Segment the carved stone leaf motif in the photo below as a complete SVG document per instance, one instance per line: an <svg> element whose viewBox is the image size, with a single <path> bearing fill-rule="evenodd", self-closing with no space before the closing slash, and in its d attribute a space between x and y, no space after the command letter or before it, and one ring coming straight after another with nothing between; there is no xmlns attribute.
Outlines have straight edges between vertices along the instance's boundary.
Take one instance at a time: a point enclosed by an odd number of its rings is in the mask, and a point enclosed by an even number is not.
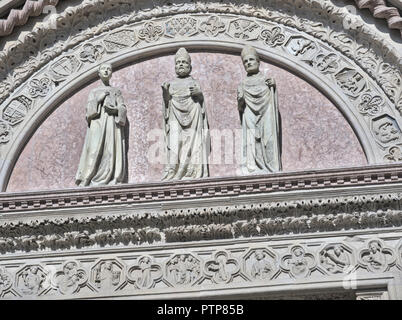
<svg viewBox="0 0 402 320"><path fill-rule="evenodd" d="M264 29L261 33L261 37L268 46L275 47L281 45L285 42L285 36L283 32L282 33L282 28L278 27L274 27L271 29Z"/></svg>
<svg viewBox="0 0 402 320"><path fill-rule="evenodd" d="M335 79L342 90L348 95L355 98L363 91L366 86L366 82L364 78L360 73L355 70L349 68L345 68L335 75Z"/></svg>
<svg viewBox="0 0 402 320"><path fill-rule="evenodd" d="M71 75L76 71L77 71L81 64L79 60L73 55L68 55L70 56L65 56L61 58L51 65L49 69L49 72L52 77L55 81L62 81L66 78Z"/></svg>
<svg viewBox="0 0 402 320"><path fill-rule="evenodd" d="M32 266L27 266L18 271L16 275L16 286L19 292L24 295L39 295L46 289L47 285L47 272L39 265L30 265Z"/></svg>
<svg viewBox="0 0 402 320"><path fill-rule="evenodd" d="M289 272L290 276L297 278L304 278L308 276L313 268L315 267L316 263L315 259L313 254L306 252L306 250L303 246L299 245L295 245L290 248L289 253L284 255L281 259L281 266L285 271Z"/></svg>
<svg viewBox="0 0 402 320"><path fill-rule="evenodd" d="M138 41L135 31L131 30L119 30L121 31L114 32L106 36L104 40L103 41L107 52L115 52L121 50L125 48L134 46Z"/></svg>
<svg viewBox="0 0 402 320"><path fill-rule="evenodd" d="M315 58L314 64L319 71L325 74L333 73L336 72L339 67L339 63L338 62L339 58L336 54L332 53L328 54L321 54L317 55L316 60Z"/></svg>
<svg viewBox="0 0 402 320"><path fill-rule="evenodd" d="M365 248L361 249L358 256L361 264L365 266L369 271L374 272L383 272L388 271L390 267L395 261L395 254L391 248L385 246L382 240L377 239L373 239L366 242Z"/></svg>
<svg viewBox="0 0 402 320"><path fill-rule="evenodd" d="M319 253L318 260L321 267L325 269L328 273L333 274L343 273L345 274L349 273L352 269L354 264L353 261L353 250L347 246L343 244L327 244Z"/></svg>
<svg viewBox="0 0 402 320"><path fill-rule="evenodd" d="M32 100L29 98L23 95L21 95L10 102L8 106L3 109L2 116L3 120L7 121L8 122L13 126L23 121L25 117L30 109L32 105Z"/></svg>
<svg viewBox="0 0 402 320"><path fill-rule="evenodd" d="M93 63L100 60L101 59L104 52L104 49L102 45L94 45L90 43L88 43L83 46L82 50L79 55L80 60L84 62L88 62Z"/></svg>
<svg viewBox="0 0 402 320"><path fill-rule="evenodd" d="M166 24L166 36L173 37L178 36L176 35L185 36L191 36L197 33L197 20L191 17L181 17L179 18L173 18L167 21Z"/></svg>
<svg viewBox="0 0 402 320"><path fill-rule="evenodd" d="M200 277L201 273L201 264L200 260L191 254L179 254L173 256L166 264L166 273L168 281L172 284L176 286L191 285Z"/></svg>
<svg viewBox="0 0 402 320"><path fill-rule="evenodd" d="M381 144L386 145L394 141L399 140L401 135L401 131L395 119L390 116L386 114L373 119L372 118L371 126L374 133L375 137Z"/></svg>
<svg viewBox="0 0 402 320"><path fill-rule="evenodd" d="M200 25L199 29L203 34L204 32L206 36L215 37L220 33L221 33L225 32L226 28L226 26L224 22L217 16L212 16L207 19L209 20L203 21Z"/></svg>
<svg viewBox="0 0 402 320"><path fill-rule="evenodd" d="M389 153L384 156L384 160L386 160L390 162L398 162L402 161L402 153L401 149L397 146L396 146L389 148Z"/></svg>
<svg viewBox="0 0 402 320"><path fill-rule="evenodd" d="M138 289L149 289L154 287L155 283L161 279L163 275L162 268L160 264L153 262L152 258L148 256L141 256L138 260L137 264L133 266L128 270L127 277L129 281L135 284Z"/></svg>
<svg viewBox="0 0 402 320"><path fill-rule="evenodd" d="M259 249L253 249L247 252L242 260L243 262L243 269L246 274L252 279L259 280L269 280L275 275L278 270L278 263L276 254L270 250L265 248Z"/></svg>
<svg viewBox="0 0 402 320"><path fill-rule="evenodd" d="M11 274L7 272L7 271L4 267L0 267L0 296L11 288L13 280Z"/></svg>
<svg viewBox="0 0 402 320"><path fill-rule="evenodd" d="M372 116L373 116L381 112L382 110L383 99L380 96L376 95L372 95L368 93L364 93L361 97L358 107L359 112L363 114L368 114Z"/></svg>
<svg viewBox="0 0 402 320"><path fill-rule="evenodd" d="M74 261L66 261L63 266L62 269L54 274L52 281L58 289L60 293L66 295L75 293L79 291L80 287L84 286L88 279L87 272L83 268L79 268L78 263Z"/></svg>
<svg viewBox="0 0 402 320"><path fill-rule="evenodd" d="M237 19L230 22L229 25L228 29L227 34L233 38L241 40L245 40L249 41L258 39L260 32L259 33L260 28L259 24L253 21L244 19Z"/></svg>
<svg viewBox="0 0 402 320"><path fill-rule="evenodd" d="M153 42L159 40L160 37L164 34L164 30L162 26L160 25L155 24L152 22L148 22L144 24L144 26L138 31L138 36L141 40L145 40L147 42Z"/></svg>
<svg viewBox="0 0 402 320"><path fill-rule="evenodd" d="M204 271L206 275L212 277L212 279L216 284L228 283L232 281L234 276L238 273L240 269L237 260L231 257L229 253L225 251L219 251L214 254L213 259L206 262L204 267Z"/></svg>
<svg viewBox="0 0 402 320"><path fill-rule="evenodd" d="M0 143L6 143L10 141L11 137L12 131L11 127L7 122L0 120Z"/></svg>
<svg viewBox="0 0 402 320"><path fill-rule="evenodd" d="M115 260L101 260L93 266L91 273L91 281L99 291L103 292L108 291L114 291L123 283L125 275L124 274L125 269L123 264L118 260L114 259Z"/></svg>
<svg viewBox="0 0 402 320"><path fill-rule="evenodd" d="M32 79L29 84L29 93L32 98L35 98L39 96L44 97L48 94L51 89L51 87L52 83L50 79L46 77L45 77L41 79Z"/></svg>

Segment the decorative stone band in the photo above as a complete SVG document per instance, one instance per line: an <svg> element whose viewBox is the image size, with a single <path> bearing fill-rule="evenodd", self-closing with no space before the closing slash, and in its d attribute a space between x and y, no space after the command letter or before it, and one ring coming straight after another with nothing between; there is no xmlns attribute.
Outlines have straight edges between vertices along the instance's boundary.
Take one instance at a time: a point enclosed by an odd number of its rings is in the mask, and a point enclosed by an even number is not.
<svg viewBox="0 0 402 320"><path fill-rule="evenodd" d="M110 251L106 247L99 251L76 252L72 255L62 255L55 253L46 257L42 255L4 259L0 263L0 297L4 299L50 299L120 297L157 298L202 296L207 297L244 294L244 289L251 296L268 294L281 296L303 290L303 294L308 294L309 290L328 290L343 292L339 297L356 298L356 288L365 288L365 297L368 298L367 290L375 291L376 299L401 299L400 273L402 269L401 258L401 232L380 237L362 237L312 238L301 241L264 239L221 243L198 243L191 246L182 247L149 248L145 251L128 248L118 251Z"/></svg>
<svg viewBox="0 0 402 320"><path fill-rule="evenodd" d="M0 36L5 36L11 34L15 26L20 26L26 24L30 16L37 16L41 14L43 9L46 5L50 5L57 6L59 0L41 0L35 1L27 0L21 10L12 9L6 19L0 19ZM384 0L354 0L359 8L369 8L375 18L379 18L386 19L389 29L399 29L402 37L402 19L397 8L392 6L388 6Z"/></svg>
<svg viewBox="0 0 402 320"><path fill-rule="evenodd" d="M48 5L56 6L59 1L57 0L39 0L35 1L27 0L24 5L22 9L12 9L6 19L0 19L0 36L5 36L11 34L15 26L21 26L25 24L28 20L30 16L38 16L43 13L44 7Z"/></svg>
<svg viewBox="0 0 402 320"><path fill-rule="evenodd" d="M159 186L154 185L142 186L128 185L100 188L84 188L66 191L57 191L50 194L35 192L27 194L2 194L3 213L0 217L0 253L10 255L26 252L45 252L49 250L76 250L107 246L118 248L128 245L141 247L153 244L186 243L194 241L251 238L269 236L307 236L318 232L334 234L344 233L355 234L381 230L400 230L402 226L402 186L400 182L402 174L398 167L376 166L358 170L348 170L295 175L289 174L236 178L209 179L185 182L179 187L173 183L163 183Z"/></svg>

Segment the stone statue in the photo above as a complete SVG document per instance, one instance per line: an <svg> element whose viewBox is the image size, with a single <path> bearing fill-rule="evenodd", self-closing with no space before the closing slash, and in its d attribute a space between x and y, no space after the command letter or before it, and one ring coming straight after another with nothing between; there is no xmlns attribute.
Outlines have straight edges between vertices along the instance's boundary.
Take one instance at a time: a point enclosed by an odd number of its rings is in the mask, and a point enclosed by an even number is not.
<svg viewBox="0 0 402 320"><path fill-rule="evenodd" d="M162 87L164 104L163 109L165 138L167 162L162 180L180 180L209 177L208 158L210 151L210 143L209 128L203 94L201 90L199 82L190 76L191 70L191 59L186 49L180 47L175 56L175 70L177 78L169 82L163 83Z"/></svg>
<svg viewBox="0 0 402 320"><path fill-rule="evenodd" d="M84 146L82 152L78 170L76 176L76 184L80 186L92 186L123 183L126 175L126 154L124 129L126 122L126 109L121 92L116 88L112 88L109 82L112 75L112 68L110 64L104 63L99 68L99 75L103 83L103 87L95 88L90 92L86 109L86 117L88 125Z"/></svg>
<svg viewBox="0 0 402 320"><path fill-rule="evenodd" d="M242 161L241 166L243 175L256 174L264 174L270 172L276 172L282 170L281 161L281 144L280 115L278 109L278 103L276 85L274 79L265 77L259 70L260 61L255 49L251 46L247 46L241 51L241 56L247 75L246 79L239 85L237 94L238 106L242 127Z"/></svg>

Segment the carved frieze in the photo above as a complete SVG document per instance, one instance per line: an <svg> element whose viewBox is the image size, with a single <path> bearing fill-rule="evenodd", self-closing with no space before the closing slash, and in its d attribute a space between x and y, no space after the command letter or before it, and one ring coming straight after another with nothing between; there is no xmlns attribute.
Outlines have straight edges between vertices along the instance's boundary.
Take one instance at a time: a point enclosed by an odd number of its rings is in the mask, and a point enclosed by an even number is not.
<svg viewBox="0 0 402 320"><path fill-rule="evenodd" d="M335 75L335 79L342 90L348 95L354 98L358 97L358 96L364 89L366 85L366 82L364 78L358 71L348 68L344 68Z"/></svg>
<svg viewBox="0 0 402 320"><path fill-rule="evenodd" d="M105 37L103 41L105 46L106 51L112 53L117 52L128 47L132 47L133 46L139 41L134 30L127 29L123 29L116 32L111 33L106 36Z"/></svg>
<svg viewBox="0 0 402 320"><path fill-rule="evenodd" d="M103 54L105 50L103 46L99 44L94 45L90 43L86 43L82 48L82 49L79 54L79 58L82 62L86 62L93 63L102 59Z"/></svg>
<svg viewBox="0 0 402 320"><path fill-rule="evenodd" d="M260 32L260 25L254 21L246 19L236 19L228 23L229 24L227 34L231 37L235 39L246 41L250 41L258 39Z"/></svg>
<svg viewBox="0 0 402 320"><path fill-rule="evenodd" d="M24 296L37 296L43 293L49 287L48 278L48 272L40 265L30 265L25 267L24 267L16 273L15 278L15 286L20 294Z"/></svg>
<svg viewBox="0 0 402 320"><path fill-rule="evenodd" d="M95 264L91 270L90 280L94 287L100 292L112 292L118 289L125 280L125 267L119 260L115 259L102 259Z"/></svg>
<svg viewBox="0 0 402 320"><path fill-rule="evenodd" d="M302 36L292 36L287 42L285 46L287 50L290 54L303 60L308 61L312 60L314 56L317 51L317 46L315 42Z"/></svg>
<svg viewBox="0 0 402 320"><path fill-rule="evenodd" d="M32 100L29 98L23 95L20 96L12 100L3 110L2 114L2 118L13 126L23 121L26 116L32 105Z"/></svg>
<svg viewBox="0 0 402 320"><path fill-rule="evenodd" d="M294 245L289 249L289 253L285 254L281 259L281 265L282 269L289 273L290 276L296 278L296 279L300 278L304 278L309 276L312 270L316 265L315 257L312 253L307 251L305 247L301 245Z"/></svg>
<svg viewBox="0 0 402 320"><path fill-rule="evenodd" d="M6 143L10 141L12 132L11 126L6 122L2 120L0 120L0 144L2 143Z"/></svg>
<svg viewBox="0 0 402 320"><path fill-rule="evenodd" d="M394 118L387 114L374 118L373 118L371 123L373 131L378 142L385 146L390 144L391 142L395 142L400 140L401 135L401 131L398 124Z"/></svg>
<svg viewBox="0 0 402 320"><path fill-rule="evenodd" d="M192 36L196 34L198 32L197 27L198 22L195 18L187 16L183 16L185 17L173 18L171 19L166 22L165 27L166 32L166 36L170 37L181 36Z"/></svg>
<svg viewBox="0 0 402 320"><path fill-rule="evenodd" d="M261 37L268 46L275 47L284 44L284 43L286 39L281 27L274 27L271 29L265 29L261 31Z"/></svg>
<svg viewBox="0 0 402 320"><path fill-rule="evenodd" d="M353 248L343 243L332 243L324 246L319 252L319 256L318 258L319 264L324 270L330 274L346 274L352 271L356 264L354 256Z"/></svg>
<svg viewBox="0 0 402 320"><path fill-rule="evenodd" d="M259 248L257 249L250 249L244 256L242 260L243 266L243 271L250 279L255 280L268 280L274 277L279 270L278 259L277 254L270 249L264 248Z"/></svg>
<svg viewBox="0 0 402 320"><path fill-rule="evenodd" d="M73 55L68 55L61 58L52 64L51 64L49 68L49 72L53 79L57 82L65 80L68 77L76 72L80 66L80 61Z"/></svg>
<svg viewBox="0 0 402 320"><path fill-rule="evenodd" d="M0 295L1 297L3 293L8 291L11 287L13 283L12 275L3 267L0 267Z"/></svg>
<svg viewBox="0 0 402 320"><path fill-rule="evenodd" d="M84 269L79 267L79 264L75 261L66 261L63 265L61 270L57 271L54 275L52 279L54 286L58 288L59 292L64 295L67 295L75 293L79 291L80 287L84 286L88 279L87 273Z"/></svg>
<svg viewBox="0 0 402 320"><path fill-rule="evenodd" d="M164 29L162 25L157 24L153 22L148 22L144 24L144 25L138 32L138 36L141 40L145 40L147 42L154 42L158 40L164 33Z"/></svg>
<svg viewBox="0 0 402 320"><path fill-rule="evenodd" d="M166 264L165 269L167 280L174 286L186 286L193 285L201 276L201 262L199 258L192 254L177 254L172 257L169 260Z"/></svg>
<svg viewBox="0 0 402 320"><path fill-rule="evenodd" d="M339 69L340 63L338 62L339 58L337 54L333 53L326 54L322 53L318 54L313 62L316 68L321 72L325 74L332 74L336 72Z"/></svg>
<svg viewBox="0 0 402 320"><path fill-rule="evenodd" d="M32 98L41 97L46 97L52 88L52 82L49 78L45 76L40 79L35 78L30 81L29 86L29 93Z"/></svg>
<svg viewBox="0 0 402 320"><path fill-rule="evenodd" d="M206 261L204 268L205 274L212 279L214 283L219 284L228 283L232 281L235 275L239 273L240 267L238 262L236 258L231 257L230 253L226 251L219 251L214 254L213 259Z"/></svg>
<svg viewBox="0 0 402 320"><path fill-rule="evenodd" d="M360 250L358 256L360 263L367 268L370 272L384 272L388 270L395 262L395 255L393 249L385 246L383 241L379 239L370 239L366 244L365 248Z"/></svg>
<svg viewBox="0 0 402 320"><path fill-rule="evenodd" d="M136 264L128 269L127 276L128 280L132 283L139 289L149 289L154 287L155 283L161 279L163 275L162 267L159 263L155 263L152 258L153 257L147 256L140 256Z"/></svg>
<svg viewBox="0 0 402 320"><path fill-rule="evenodd" d="M377 95L373 95L369 93L363 93L360 98L360 102L358 106L358 110L363 114L367 114L371 116L374 116L382 112L384 100L381 97Z"/></svg>
<svg viewBox="0 0 402 320"><path fill-rule="evenodd" d="M219 33L221 33L225 32L226 28L226 26L224 22L217 16L211 16L206 20L201 22L199 28L200 32L204 33L206 36L210 37L214 37L218 36Z"/></svg>

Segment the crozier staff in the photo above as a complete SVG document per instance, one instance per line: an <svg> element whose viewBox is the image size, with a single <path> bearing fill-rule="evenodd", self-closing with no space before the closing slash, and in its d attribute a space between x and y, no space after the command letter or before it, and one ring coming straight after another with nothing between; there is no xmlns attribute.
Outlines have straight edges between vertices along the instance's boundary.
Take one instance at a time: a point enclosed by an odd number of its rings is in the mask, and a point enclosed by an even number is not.
<svg viewBox="0 0 402 320"><path fill-rule="evenodd" d="M278 103L276 85L274 79L265 77L259 70L260 62L259 58L255 49L250 46L246 46L241 53L242 62L247 73L247 77L239 85L237 94L238 106L242 127L242 161L241 166L243 174L262 174L270 172L282 171L281 158L281 146L280 117L278 109Z"/></svg>

